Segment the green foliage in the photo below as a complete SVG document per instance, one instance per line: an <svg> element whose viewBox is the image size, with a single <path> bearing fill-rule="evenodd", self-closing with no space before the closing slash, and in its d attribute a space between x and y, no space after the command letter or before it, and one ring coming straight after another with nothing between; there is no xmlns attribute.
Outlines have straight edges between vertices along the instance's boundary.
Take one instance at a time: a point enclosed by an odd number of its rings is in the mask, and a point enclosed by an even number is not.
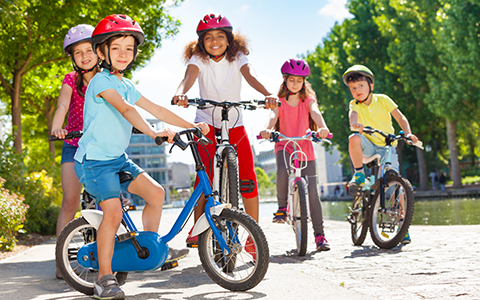
<svg viewBox="0 0 480 300"><path fill-rule="evenodd" d="M28 207L29 206L23 203L23 197L20 197L14 193L11 193L2 187L5 181L6 180L0 177L0 250L11 250L14 248L17 241L16 236L19 231L23 228L23 224L25 221L25 217Z"/></svg>
<svg viewBox="0 0 480 300"><path fill-rule="evenodd" d="M12 138L8 138L5 143L0 143L0 177L8 179L3 186L14 193L24 197L24 203L29 206L26 217L25 230L29 232L34 232L44 234L55 234L56 220L59 210L59 206L54 203L59 203L60 195L59 191L53 184L53 179L49 176L45 170L38 172L29 172L24 163L25 155L17 154L12 146Z"/></svg>
<svg viewBox="0 0 480 300"><path fill-rule="evenodd" d="M274 180L272 183L272 181L262 168L258 167L255 167L255 170L257 177L258 188L261 189L269 188L274 186Z"/></svg>

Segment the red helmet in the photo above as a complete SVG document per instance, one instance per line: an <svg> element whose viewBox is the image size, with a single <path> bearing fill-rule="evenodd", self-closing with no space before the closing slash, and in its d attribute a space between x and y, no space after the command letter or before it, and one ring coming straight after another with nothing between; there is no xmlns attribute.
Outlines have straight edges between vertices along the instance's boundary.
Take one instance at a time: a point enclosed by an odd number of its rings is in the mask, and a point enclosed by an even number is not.
<svg viewBox="0 0 480 300"><path fill-rule="evenodd" d="M104 42L108 39L113 36L120 35L124 34L131 35L136 39L137 45L141 45L144 40L144 35L143 31L138 23L126 15L114 14L104 18L98 23L93 32L91 40L93 49L95 53L98 45Z"/></svg>
<svg viewBox="0 0 480 300"><path fill-rule="evenodd" d="M202 35L206 32L212 30L223 30L229 33L231 33L233 29L232 25L231 24L226 17L220 15L216 16L215 14L207 14L199 23L196 31L198 36Z"/></svg>

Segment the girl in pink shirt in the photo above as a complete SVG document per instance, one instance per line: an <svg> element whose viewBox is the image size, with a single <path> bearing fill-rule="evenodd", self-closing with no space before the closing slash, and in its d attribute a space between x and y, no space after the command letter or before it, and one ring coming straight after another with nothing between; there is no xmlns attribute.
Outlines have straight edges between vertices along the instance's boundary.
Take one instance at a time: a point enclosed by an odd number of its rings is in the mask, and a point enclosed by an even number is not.
<svg viewBox="0 0 480 300"><path fill-rule="evenodd" d="M280 107L273 109L265 130L260 132L261 137L269 139L272 129L277 131L288 137L304 136L307 130L317 131L321 138L325 138L330 133L318 108L315 93L306 79L310 74L309 66L303 59L295 58L286 61L281 69L283 76L283 82L278 93L279 100L282 104ZM306 155L307 167L302 170L302 176L309 177L308 193L311 216L315 237L317 251L326 251L330 249L324 233L322 208L317 188L315 153L312 142L306 140L297 142ZM285 150L286 141L276 142L275 153L277 165L277 175L276 179L277 199L279 208L273 220L274 223L284 223L286 219L286 213L288 194L288 174L284 159L285 151L292 154L293 148L290 144Z"/></svg>
<svg viewBox="0 0 480 300"><path fill-rule="evenodd" d="M71 28L65 36L63 48L65 52L72 60L72 64L74 71L65 75L59 95L57 105L57 109L53 118L51 134L63 139L68 132L75 131L81 131L83 127L83 117L84 97L88 84L95 74L99 71L97 55L93 51L90 40L94 27L89 25L82 24ZM63 144L61 164L61 174L63 195L62 206L57 221L57 228L56 233L58 237L62 230L74 217L79 207L81 185L74 169L74 157L78 144L78 137L77 139L65 140ZM63 128L64 121L68 112L67 126ZM56 274L57 278L61 278L58 272Z"/></svg>

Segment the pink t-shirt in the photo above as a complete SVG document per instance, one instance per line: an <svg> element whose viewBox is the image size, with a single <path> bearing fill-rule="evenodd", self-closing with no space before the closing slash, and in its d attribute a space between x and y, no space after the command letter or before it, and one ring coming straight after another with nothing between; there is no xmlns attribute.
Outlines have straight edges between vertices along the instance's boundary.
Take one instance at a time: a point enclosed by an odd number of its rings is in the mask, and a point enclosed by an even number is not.
<svg viewBox="0 0 480 300"><path fill-rule="evenodd" d="M304 136L309 128L309 102L316 101L313 96L309 96L303 102L300 100L297 107L290 106L288 101L283 98L278 99L283 103L278 108L279 112L278 116L280 128L279 132L288 137L297 137ZM307 161L315 160L316 157L312 142L307 140L297 142L307 157ZM286 141L281 141L275 144L275 154L279 151L284 149ZM293 152L293 148L290 142L286 150L289 154ZM305 157L298 157L303 161Z"/></svg>
<svg viewBox="0 0 480 300"><path fill-rule="evenodd" d="M84 98L79 95L77 91L75 83L76 77L76 72L72 72L67 74L66 74L62 84L66 84L72 88L72 94L69 107L67 120L68 124L65 128L68 132L75 131L81 131L83 128L83 118ZM78 147L78 143L79 137L71 140L65 140L65 142L73 146ZM85 95L87 86L82 86L82 91Z"/></svg>

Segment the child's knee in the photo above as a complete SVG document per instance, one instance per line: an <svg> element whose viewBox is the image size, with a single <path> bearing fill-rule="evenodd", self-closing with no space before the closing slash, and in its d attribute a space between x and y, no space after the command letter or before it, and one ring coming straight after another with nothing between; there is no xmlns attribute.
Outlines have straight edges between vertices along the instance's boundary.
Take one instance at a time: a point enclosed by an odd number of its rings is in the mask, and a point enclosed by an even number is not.
<svg viewBox="0 0 480 300"><path fill-rule="evenodd" d="M361 137L358 135L354 134L349 137L349 146L352 147L352 146L355 147L360 147L361 145Z"/></svg>

